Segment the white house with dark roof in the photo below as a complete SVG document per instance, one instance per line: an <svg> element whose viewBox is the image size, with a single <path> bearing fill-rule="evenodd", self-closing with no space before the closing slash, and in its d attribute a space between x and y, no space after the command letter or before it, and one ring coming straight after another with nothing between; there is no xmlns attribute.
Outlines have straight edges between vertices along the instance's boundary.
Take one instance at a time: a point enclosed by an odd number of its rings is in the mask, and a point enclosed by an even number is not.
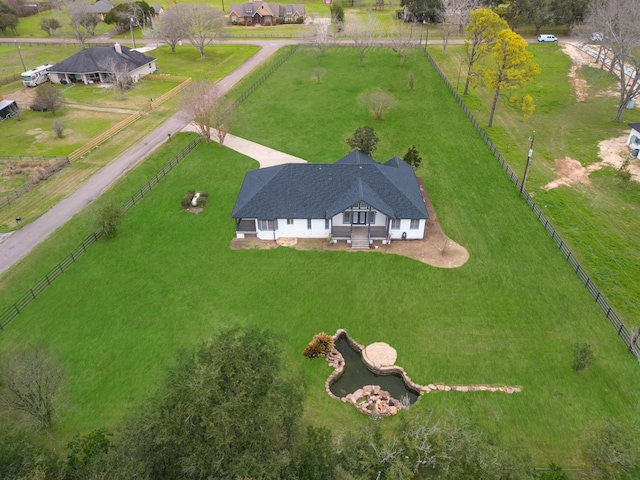
<svg viewBox="0 0 640 480"><path fill-rule="evenodd" d="M83 83L88 84L101 82L106 83L112 83L114 72L126 72L136 82L142 77L156 70L155 58L151 57L139 52L120 45L117 43L113 46L97 46L83 50L55 65L49 70L49 78L52 83Z"/></svg>
<svg viewBox="0 0 640 480"><path fill-rule="evenodd" d="M355 150L333 164L285 164L247 172L231 216L235 219L237 238L255 237L265 240L276 240L282 237L309 238L331 238L335 240L345 240L355 248L359 247L366 248L375 240L386 243L392 239L422 239L429 216L419 184L412 167L396 156L382 165L358 150Z"/></svg>
<svg viewBox="0 0 640 480"><path fill-rule="evenodd" d="M303 22L306 17L306 9L304 5L300 4L291 4L283 5L261 1L255 1L239 4L231 4L229 8L229 20L232 24L249 25L258 25L269 26L276 25L280 20L280 23L296 23Z"/></svg>
<svg viewBox="0 0 640 480"><path fill-rule="evenodd" d="M627 144L632 151L632 156L638 158L640 155L640 123L632 123L628 125L632 128L627 141Z"/></svg>

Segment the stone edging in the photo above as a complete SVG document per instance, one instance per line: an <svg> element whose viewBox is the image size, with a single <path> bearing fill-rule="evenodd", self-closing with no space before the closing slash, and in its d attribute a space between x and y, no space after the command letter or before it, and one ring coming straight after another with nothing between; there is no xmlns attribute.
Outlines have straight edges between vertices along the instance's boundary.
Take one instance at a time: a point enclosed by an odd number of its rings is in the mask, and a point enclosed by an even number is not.
<svg viewBox="0 0 640 480"><path fill-rule="evenodd" d="M424 386L416 383L411 380L402 367L396 366L376 366L371 364L362 353L365 347L349 337L347 331L343 329L338 329L333 337L335 342L342 337L346 340L353 349L360 353L362 359L369 369L376 373L385 374L400 374L408 387L416 392L419 397L426 393L444 391L473 392L481 391L492 392L501 392L509 394L518 393L522 392L522 387L478 385L454 385L436 384L432 383ZM325 382L325 389L328 395L332 398L338 399L344 402L351 402L357 407L356 399L352 393L342 398L336 396L331 390L331 386L342 374L344 370L345 361L341 354L334 348L326 357L327 362L334 370ZM362 409L358 409L364 413L369 413ZM394 411L388 414L396 414ZM368 386L362 388L368 388Z"/></svg>

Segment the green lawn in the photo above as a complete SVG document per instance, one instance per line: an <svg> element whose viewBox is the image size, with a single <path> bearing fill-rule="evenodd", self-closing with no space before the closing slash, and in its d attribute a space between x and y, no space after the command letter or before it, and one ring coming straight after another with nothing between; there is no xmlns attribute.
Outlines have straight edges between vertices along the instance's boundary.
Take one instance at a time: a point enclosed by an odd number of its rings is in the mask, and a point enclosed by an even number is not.
<svg viewBox="0 0 640 480"><path fill-rule="evenodd" d="M550 461L575 466L584 436L606 418L628 418L640 400L638 366L466 119L425 59L416 53L403 68L388 50L371 51L364 67L358 68L355 51L337 48L322 59L326 73L320 86L311 78L316 60L304 49L293 56L237 111L231 132L311 160L332 162L348 152L344 140L358 125L373 124L381 140L375 157L383 161L415 144L426 160L419 170L445 232L468 249L471 259L459 269L437 269L407 258L371 252L302 252L286 248L242 251L228 249L234 234L230 213L245 171L258 164L220 146L201 144L185 161L125 216L116 240L99 242L0 335L0 347L6 353L20 346L45 343L67 368L66 405L54 434L58 442L98 427L116 428L121 419L151 394L178 349L188 348L227 325L254 323L278 333L290 368L303 372L306 395L305 421L338 429L352 427L366 420L350 406L327 397L323 386L330 369L320 361L305 361L300 352L315 333L344 327L362 344L385 340L397 349L399 363L416 382L475 383L521 385L524 393L512 395L484 393L432 393L421 399L412 412L465 416L510 447L530 452L541 466ZM0 279L0 306L6 307L91 232L95 209L109 199L123 203L188 140L178 136L76 218ZM357 94L376 86L394 92L400 105L381 122L373 122L357 104ZM576 342L590 342L598 357L593 369L576 376L571 369L572 351ZM187 189L208 190L211 202L198 216L180 210L179 203ZM406 81L408 70L416 74L416 89L409 92ZM294 100L282 101L284 91Z"/></svg>
<svg viewBox="0 0 640 480"><path fill-rule="evenodd" d="M170 47L164 46L154 50L148 54L157 58L157 66L161 75L189 76L196 80L218 80L226 76L249 58L259 51L260 47L253 45L211 45L205 48L205 59L201 59L198 50L189 43L184 41L183 45L177 47L175 53L171 53Z"/></svg>
<svg viewBox="0 0 640 480"><path fill-rule="evenodd" d="M543 71L531 84L521 90L532 94L537 107L531 119L525 120L517 110L503 105L499 105L494 127L487 132L517 173L522 174L529 144L528 138L535 129L536 135L533 161L527 187L534 194L537 203L571 247L594 280L622 316L630 330L636 331L640 314L640 248L636 239L640 226L640 185L634 182L622 184L615 174L615 169L609 168L590 175L591 185L576 184L547 191L541 188L556 177L554 160L569 157L579 161L584 167L600 161L598 143L603 140L628 134L627 123L640 121L640 110L626 110L622 122L614 122L618 98L601 92L616 90L615 80L601 70L587 66L578 70L578 76L587 81L589 96L585 101L577 101L567 75L571 64L569 57L556 45L536 44L529 47ZM491 96L485 89L480 88L471 91L465 101L481 124L486 126ZM462 57L461 47L452 47L446 58L436 53L436 59L455 86L459 63ZM464 83L464 77L460 82L460 92Z"/></svg>
<svg viewBox="0 0 640 480"><path fill-rule="evenodd" d="M49 36L45 31L41 29L41 23L43 18L54 18L59 21L62 27L55 32L55 37L60 38L73 38L73 32L69 24L69 15L67 12L67 7L62 7L61 11L56 9L43 11L38 14L27 17L20 17L16 35L12 30L7 30L4 35L0 33L0 40L4 37L14 38L12 37L33 38L49 38ZM100 21L96 27L95 31L98 36L112 29L113 25L107 25Z"/></svg>

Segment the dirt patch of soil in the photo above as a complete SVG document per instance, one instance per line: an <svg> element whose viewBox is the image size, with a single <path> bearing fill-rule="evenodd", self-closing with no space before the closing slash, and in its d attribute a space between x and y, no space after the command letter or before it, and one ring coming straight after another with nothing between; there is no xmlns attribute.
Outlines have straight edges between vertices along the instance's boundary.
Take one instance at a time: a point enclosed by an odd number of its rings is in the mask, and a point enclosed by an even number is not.
<svg viewBox="0 0 640 480"><path fill-rule="evenodd" d="M561 185L568 186L575 183L582 183L586 185L592 185L589 176L590 173L605 167L610 167L619 170L623 164L629 157L629 150L625 143L629 135L625 134L617 137L599 142L599 156L602 160L587 167L583 167L579 161L566 157L562 159L555 159L557 179L542 187L542 189L547 190L561 186ZM640 182L640 162L636 159L632 159L628 167L632 181Z"/></svg>
<svg viewBox="0 0 640 480"><path fill-rule="evenodd" d="M579 67L586 65L592 64L593 60L591 56L571 44L562 44L562 50L572 59L572 66L568 74L574 87L576 98L576 100L580 102L586 100L588 96L588 86L586 80L578 78L577 72Z"/></svg>
<svg viewBox="0 0 640 480"><path fill-rule="evenodd" d="M182 210L192 213L197 214L203 211L203 207L195 207L192 206L188 207L182 207Z"/></svg>
<svg viewBox="0 0 640 480"><path fill-rule="evenodd" d="M4 95L5 99L11 100L15 100L20 108L29 109L32 103L35 96L36 88L31 88L26 87Z"/></svg>
<svg viewBox="0 0 640 480"><path fill-rule="evenodd" d="M419 180L421 190L430 217L425 228L424 240L392 240L390 245L374 244L367 252L376 252L402 255L433 266L443 268L456 268L465 264L470 257L466 249L445 235L424 187L423 181ZM256 238L243 239L235 238L231 242L231 249L271 249L280 246L288 246L298 250L363 252L363 250L354 250L347 242L330 243L325 239L309 239L297 238L295 242L291 241L281 242L260 240Z"/></svg>

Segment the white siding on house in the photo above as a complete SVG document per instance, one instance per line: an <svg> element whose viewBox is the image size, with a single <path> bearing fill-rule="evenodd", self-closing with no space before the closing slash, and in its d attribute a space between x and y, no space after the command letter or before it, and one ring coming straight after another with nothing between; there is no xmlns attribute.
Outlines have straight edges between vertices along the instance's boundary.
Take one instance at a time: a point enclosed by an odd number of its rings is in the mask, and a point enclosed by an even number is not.
<svg viewBox="0 0 640 480"><path fill-rule="evenodd" d="M325 219L311 219L311 229L308 229L308 224L307 219L293 219L293 224L288 224L287 219L278 219L278 228L276 232L276 238L284 237L305 238L327 238L330 234L330 229L325 229ZM273 239L273 232L262 232L258 231L258 238Z"/></svg>
<svg viewBox="0 0 640 480"><path fill-rule="evenodd" d="M402 239L402 234L406 232L406 239L422 239L424 234L425 220L420 218L418 225L418 229L411 229L411 219L400 219L400 228L396 230L392 229L389 230L390 236L393 239Z"/></svg>
<svg viewBox="0 0 640 480"><path fill-rule="evenodd" d="M632 149L635 149L640 148L640 132L634 129L632 129L627 141L627 145Z"/></svg>

